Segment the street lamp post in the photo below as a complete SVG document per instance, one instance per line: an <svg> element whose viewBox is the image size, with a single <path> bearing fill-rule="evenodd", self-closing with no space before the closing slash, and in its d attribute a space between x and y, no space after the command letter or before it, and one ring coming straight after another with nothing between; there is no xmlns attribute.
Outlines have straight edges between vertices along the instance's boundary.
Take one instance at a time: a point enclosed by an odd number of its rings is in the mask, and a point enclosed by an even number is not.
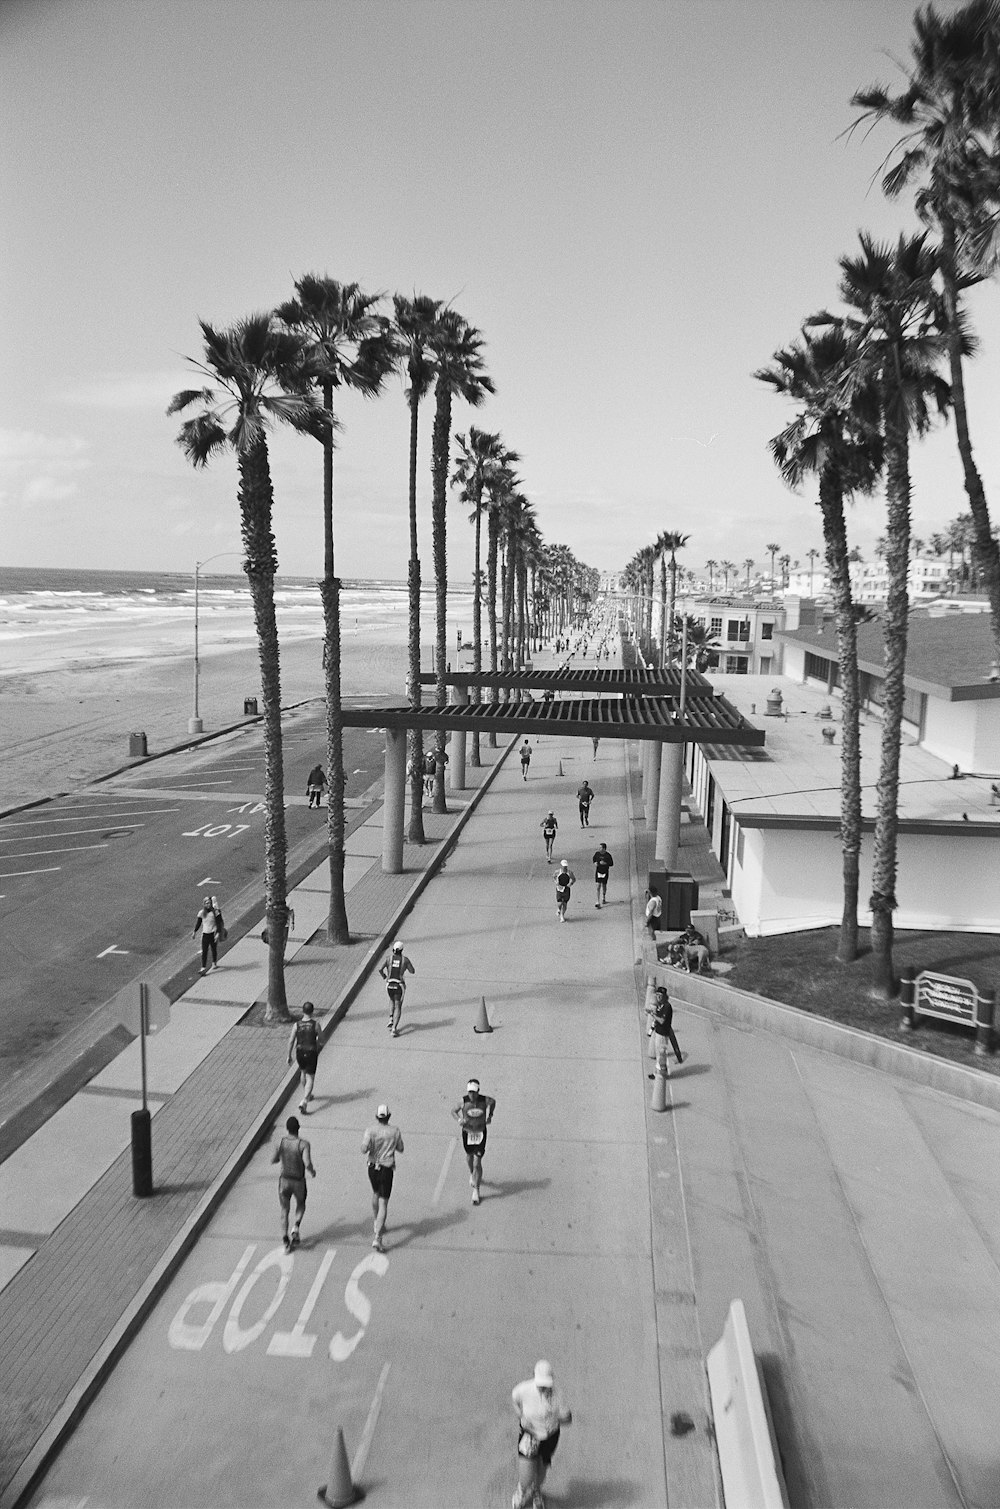
<svg viewBox="0 0 1000 1509"><path fill-rule="evenodd" d="M218 559L238 555L240 551L228 551L218 553L202 561L196 561L194 579L195 587L194 610L194 651L193 674L193 715L188 721L188 733L192 735L203 733L203 721L199 715L199 675L200 671L199 648L199 575L202 567Z"/></svg>

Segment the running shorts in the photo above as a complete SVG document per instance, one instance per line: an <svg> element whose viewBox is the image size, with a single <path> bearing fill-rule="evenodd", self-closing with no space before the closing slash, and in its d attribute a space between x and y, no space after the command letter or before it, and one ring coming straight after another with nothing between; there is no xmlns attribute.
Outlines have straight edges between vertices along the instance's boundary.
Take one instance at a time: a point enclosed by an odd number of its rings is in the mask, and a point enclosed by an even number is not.
<svg viewBox="0 0 1000 1509"><path fill-rule="evenodd" d="M279 1204L282 1210L288 1210L293 1196L301 1210L305 1207L307 1195L306 1179L297 1179L281 1176L279 1180Z"/></svg>
<svg viewBox="0 0 1000 1509"><path fill-rule="evenodd" d="M463 1129L462 1134L463 1146L466 1154L477 1154L481 1156L485 1153L487 1139L486 1132L469 1132Z"/></svg>
<svg viewBox="0 0 1000 1509"><path fill-rule="evenodd" d="M296 1054L296 1058L299 1069L306 1074L313 1075L317 1072L318 1051L297 1050Z"/></svg>
<svg viewBox="0 0 1000 1509"><path fill-rule="evenodd" d="M373 1191L377 1197L388 1200L391 1194L394 1171L392 1166L387 1167L369 1164L368 1169L369 1180Z"/></svg>

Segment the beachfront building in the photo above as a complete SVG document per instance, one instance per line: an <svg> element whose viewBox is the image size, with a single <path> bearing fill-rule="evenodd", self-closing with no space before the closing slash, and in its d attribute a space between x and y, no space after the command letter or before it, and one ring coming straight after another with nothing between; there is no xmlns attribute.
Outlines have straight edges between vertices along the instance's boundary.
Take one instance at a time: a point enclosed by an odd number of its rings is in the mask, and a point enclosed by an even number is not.
<svg viewBox="0 0 1000 1509"><path fill-rule="evenodd" d="M839 924L842 907L842 854L840 840L840 725L836 636L831 619L777 631L785 653L781 677L711 674L713 685L749 720L767 731L766 748L740 753L703 746L685 751L693 804L707 824L741 923L752 936ZM987 615L919 610L911 615L906 677L905 727L901 756L896 927L1000 932L1000 676ZM881 695L884 661L879 625L858 626L862 700L861 756L863 829L858 919L867 927L881 734Z"/></svg>
<svg viewBox="0 0 1000 1509"><path fill-rule="evenodd" d="M697 595L678 595L675 612L678 617L686 617L705 626L714 647L709 653L707 668L733 675L771 675L780 672L782 649L776 633L788 622L789 610L794 622L799 623L797 598L793 606L782 600L752 595Z"/></svg>

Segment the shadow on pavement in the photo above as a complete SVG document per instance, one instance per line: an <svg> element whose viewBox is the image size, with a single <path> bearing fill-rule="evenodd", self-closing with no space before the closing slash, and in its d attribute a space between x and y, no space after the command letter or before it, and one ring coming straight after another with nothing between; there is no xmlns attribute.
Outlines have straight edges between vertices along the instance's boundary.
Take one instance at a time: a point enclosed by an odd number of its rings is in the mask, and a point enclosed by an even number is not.
<svg viewBox="0 0 1000 1509"><path fill-rule="evenodd" d="M491 1198L504 1198L521 1193L548 1188L551 1183L550 1178L515 1180L504 1181L488 1179L484 1176L481 1182L483 1191L488 1191Z"/></svg>
<svg viewBox="0 0 1000 1509"><path fill-rule="evenodd" d="M376 1087L368 1087L339 1094L314 1094L310 1107L309 1115L315 1115L318 1110L326 1109L360 1100L374 1099L377 1093Z"/></svg>
<svg viewBox="0 0 1000 1509"><path fill-rule="evenodd" d="M547 1504L573 1506L573 1509L599 1509L603 1506L636 1504L640 1501L641 1487L634 1482L619 1478L610 1478L586 1480L575 1477L570 1479L565 1491L553 1493L547 1486L545 1490L545 1500Z"/></svg>
<svg viewBox="0 0 1000 1509"><path fill-rule="evenodd" d="M413 1022L400 1024L398 1036L403 1037L415 1033L454 1025L455 1017L437 1019L426 1022Z"/></svg>
<svg viewBox="0 0 1000 1509"><path fill-rule="evenodd" d="M396 1225L391 1224L386 1228L385 1245L389 1253L409 1245L415 1240L426 1238L457 1224L466 1218L466 1210L464 1206L461 1210L439 1216L411 1222L404 1221Z"/></svg>

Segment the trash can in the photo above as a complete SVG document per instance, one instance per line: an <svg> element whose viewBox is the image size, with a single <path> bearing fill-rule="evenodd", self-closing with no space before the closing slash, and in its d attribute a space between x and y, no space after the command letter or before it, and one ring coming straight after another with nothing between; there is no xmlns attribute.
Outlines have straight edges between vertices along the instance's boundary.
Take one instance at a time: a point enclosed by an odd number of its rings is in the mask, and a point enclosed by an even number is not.
<svg viewBox="0 0 1000 1509"><path fill-rule="evenodd" d="M246 697L244 700L244 716L256 716L258 713L258 700L254 697Z"/></svg>
<svg viewBox="0 0 1000 1509"><path fill-rule="evenodd" d="M685 873L673 873L668 876L666 901L664 906L665 926L668 931L680 931L687 927L691 920L691 913L698 909L698 886L692 875Z"/></svg>
<svg viewBox="0 0 1000 1509"><path fill-rule="evenodd" d="M129 753L130 757L148 757L147 736L145 732L131 732L129 738Z"/></svg>

